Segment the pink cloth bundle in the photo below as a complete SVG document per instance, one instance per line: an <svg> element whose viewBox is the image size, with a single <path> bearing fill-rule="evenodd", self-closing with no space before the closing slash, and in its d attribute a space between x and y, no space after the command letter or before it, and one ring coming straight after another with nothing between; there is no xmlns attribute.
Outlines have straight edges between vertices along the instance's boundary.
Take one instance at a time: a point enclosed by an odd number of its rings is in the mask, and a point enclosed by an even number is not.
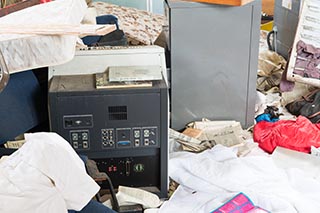
<svg viewBox="0 0 320 213"><path fill-rule="evenodd" d="M243 193L239 193L220 207L217 209L211 212L212 213L268 213L268 211L256 206L254 206L253 202L244 194Z"/></svg>

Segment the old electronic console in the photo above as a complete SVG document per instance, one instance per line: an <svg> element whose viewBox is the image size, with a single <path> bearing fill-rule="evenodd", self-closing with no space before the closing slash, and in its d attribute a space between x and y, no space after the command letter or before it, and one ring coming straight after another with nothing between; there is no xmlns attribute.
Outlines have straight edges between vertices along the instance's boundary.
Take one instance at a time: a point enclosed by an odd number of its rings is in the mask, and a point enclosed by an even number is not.
<svg viewBox="0 0 320 213"><path fill-rule="evenodd" d="M53 76L49 90L49 110L51 131L56 132L66 139L79 154L83 154L96 161L100 170L105 172L109 175L115 186L122 185L137 187L146 187L146 189L157 194L162 197L166 197L167 193L167 160L168 156L167 152L168 132L168 96L167 87L165 81L154 81L152 87L138 88L103 89L95 89L94 74L89 74L85 75L59 76Z"/></svg>

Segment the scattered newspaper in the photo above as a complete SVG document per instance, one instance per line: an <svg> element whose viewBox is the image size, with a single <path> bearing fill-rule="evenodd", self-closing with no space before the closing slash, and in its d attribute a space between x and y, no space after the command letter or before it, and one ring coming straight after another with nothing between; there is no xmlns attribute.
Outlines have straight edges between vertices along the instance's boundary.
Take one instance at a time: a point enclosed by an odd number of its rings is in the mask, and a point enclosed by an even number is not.
<svg viewBox="0 0 320 213"><path fill-rule="evenodd" d="M25 140L18 140L14 141L8 141L4 144L5 148L15 149L19 149L25 142Z"/></svg>
<svg viewBox="0 0 320 213"><path fill-rule="evenodd" d="M184 131L186 134L181 133L174 130L170 128L169 135L171 148L175 142L180 144L182 150L187 151L196 152L200 152L211 148L217 144L220 144L227 147L237 147L242 146L246 143L245 138L249 136L242 128L240 123L235 121L210 121L205 119L202 121L196 121L191 123L187 125L188 128ZM193 128L196 131L192 131ZM179 151L177 148L175 151ZM193 137L187 136L192 135Z"/></svg>
<svg viewBox="0 0 320 213"><path fill-rule="evenodd" d="M218 144L220 144L228 147L239 146L243 145L245 141L245 138L250 137L242 128L240 122L232 121L212 121L205 119L201 120L203 121L196 121L188 124L187 126L191 128L194 128L202 130L202 134L196 139L203 141L214 141Z"/></svg>
<svg viewBox="0 0 320 213"><path fill-rule="evenodd" d="M197 139L186 135L172 129L170 129L169 132L169 138L172 138L178 140L187 142L198 145L201 144L201 141Z"/></svg>
<svg viewBox="0 0 320 213"><path fill-rule="evenodd" d="M181 149L184 151L199 152L203 151L209 148L211 148L216 144L212 141L201 141L197 139L186 135L176 131L172 129L169 130L169 134L170 142L171 146L174 146L171 144L177 143L181 145ZM172 150L175 151L180 151L178 150Z"/></svg>

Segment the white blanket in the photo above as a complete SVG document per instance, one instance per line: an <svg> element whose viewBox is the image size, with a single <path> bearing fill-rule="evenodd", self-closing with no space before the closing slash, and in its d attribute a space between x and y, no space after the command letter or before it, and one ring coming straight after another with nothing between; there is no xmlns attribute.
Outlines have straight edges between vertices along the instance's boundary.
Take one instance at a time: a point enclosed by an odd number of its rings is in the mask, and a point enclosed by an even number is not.
<svg viewBox="0 0 320 213"><path fill-rule="evenodd" d="M91 199L98 191L99 187L92 178L87 175L83 161L79 157L66 140L54 133L36 133L25 135L26 143L17 151L11 155L4 161L0 163L0 212L3 213L66 213L68 209L81 210Z"/></svg>
<svg viewBox="0 0 320 213"><path fill-rule="evenodd" d="M160 208L160 212L170 213L171 212L210 212L217 208L238 193L243 192L252 200L254 204L263 208L273 213L313 213L320 212L320 183L313 178L308 176L301 170L294 168L284 170L277 167L273 162L272 158L264 156L251 156L242 158L238 158L234 152L229 148L217 145L212 149L199 154L187 153L177 153L169 160L169 176L181 184L169 201L168 201Z"/></svg>

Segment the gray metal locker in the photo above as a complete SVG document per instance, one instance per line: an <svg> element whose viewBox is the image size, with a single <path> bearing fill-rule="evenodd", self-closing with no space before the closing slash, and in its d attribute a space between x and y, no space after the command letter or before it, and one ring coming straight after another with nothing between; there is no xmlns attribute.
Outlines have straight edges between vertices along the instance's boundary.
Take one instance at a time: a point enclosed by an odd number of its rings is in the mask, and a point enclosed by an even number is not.
<svg viewBox="0 0 320 213"><path fill-rule="evenodd" d="M166 34L171 64L171 127L175 129L182 129L188 122L205 118L216 120L238 120L246 128L254 123L254 112L256 81L259 41L259 36L261 13L261 1L257 0L239 7L171 0L165 0L165 13L168 23Z"/></svg>
<svg viewBox="0 0 320 213"><path fill-rule="evenodd" d="M283 56L284 58L288 59L289 55L289 51L292 47L299 19L300 7L301 1L299 0L293 0L291 5L291 9L283 6L283 0L275 0L274 18L274 22L273 25L277 27L276 42L276 52Z"/></svg>

